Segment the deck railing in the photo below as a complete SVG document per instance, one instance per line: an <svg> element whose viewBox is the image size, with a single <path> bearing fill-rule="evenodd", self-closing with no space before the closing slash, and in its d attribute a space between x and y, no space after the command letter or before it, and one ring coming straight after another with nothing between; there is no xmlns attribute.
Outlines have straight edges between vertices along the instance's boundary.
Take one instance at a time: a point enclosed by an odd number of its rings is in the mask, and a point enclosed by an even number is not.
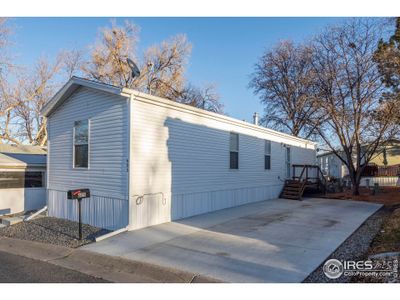
<svg viewBox="0 0 400 300"><path fill-rule="evenodd" d="M326 188L326 180L319 166L317 165L307 165L293 164L292 167L293 170L292 177L293 180L303 181L307 184L315 184L317 185L319 189L321 189L325 190Z"/></svg>

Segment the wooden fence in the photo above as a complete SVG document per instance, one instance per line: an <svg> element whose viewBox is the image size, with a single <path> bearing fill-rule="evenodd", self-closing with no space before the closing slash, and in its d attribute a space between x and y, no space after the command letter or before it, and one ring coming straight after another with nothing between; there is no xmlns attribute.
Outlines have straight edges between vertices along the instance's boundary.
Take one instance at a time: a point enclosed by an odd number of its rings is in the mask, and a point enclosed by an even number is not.
<svg viewBox="0 0 400 300"><path fill-rule="evenodd" d="M394 165L386 167L384 167L373 165L369 165L365 167L363 171L361 176L364 177L383 177L400 176L400 164L396 165Z"/></svg>

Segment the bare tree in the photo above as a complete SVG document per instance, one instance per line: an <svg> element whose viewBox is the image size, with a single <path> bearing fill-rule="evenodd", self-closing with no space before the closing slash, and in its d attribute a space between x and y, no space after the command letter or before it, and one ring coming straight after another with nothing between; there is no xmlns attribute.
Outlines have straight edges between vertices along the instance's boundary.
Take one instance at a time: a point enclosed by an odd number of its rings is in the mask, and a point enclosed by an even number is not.
<svg viewBox="0 0 400 300"><path fill-rule="evenodd" d="M64 65L65 60L64 56L60 53L52 64L45 58L40 58L32 72L25 75L18 74L18 80L14 90L13 96L17 105L13 113L16 120L14 128L18 131L14 134L22 141L25 141L32 145L45 145L47 141L46 119L40 115L40 111L45 103L49 101L59 87L61 82L56 79Z"/></svg>
<svg viewBox="0 0 400 300"><path fill-rule="evenodd" d="M296 45L290 41L283 41L275 47L264 54L255 66L255 71L252 76L249 86L254 89L255 94L260 95L261 101L265 106L265 114L261 121L266 125L270 125L275 128L289 133L293 135L308 138L314 133L314 127L310 125L309 119L315 117L316 108L313 105L313 100L315 96L315 77L311 62L313 57L312 48L308 45Z"/></svg>
<svg viewBox="0 0 400 300"><path fill-rule="evenodd" d="M13 110L17 107L18 103L14 99L12 95L13 93L8 77L10 77L10 73L14 66L11 63L9 52L10 39L11 29L8 23L8 18L0 18L0 143L4 141L16 143L20 142L14 137L10 127L12 127L13 117Z"/></svg>
<svg viewBox="0 0 400 300"><path fill-rule="evenodd" d="M14 134L12 128L12 123L14 119L14 111L18 105L18 102L14 99L13 95L13 91L9 83L4 76L0 73L0 143L5 142L3 141L10 142L15 144L19 144L20 142Z"/></svg>
<svg viewBox="0 0 400 300"><path fill-rule="evenodd" d="M153 46L146 50L143 59L141 75L134 84L134 87L147 93L170 99L175 99L185 87L185 70L191 51L191 45L187 40L186 35L177 35L165 41L161 42L161 44Z"/></svg>
<svg viewBox="0 0 400 300"><path fill-rule="evenodd" d="M117 86L132 87L133 80L129 66L127 63L127 58L136 59L136 49L139 38L138 34L139 30L137 26L130 22L126 21L123 26L118 26L115 21L112 20L111 27L102 28L98 39L92 49L90 60L83 66L83 70L86 75L92 79Z"/></svg>
<svg viewBox="0 0 400 300"><path fill-rule="evenodd" d="M383 78L383 82L387 89L383 96L386 100L396 101L398 103L397 106L400 109L400 17L396 17L398 18L389 19L389 25L395 23L395 27L394 34L386 42L383 38L379 42L377 51L375 53L374 59L378 64L379 70ZM398 122L400 126L400 111L398 113Z"/></svg>
<svg viewBox="0 0 400 300"><path fill-rule="evenodd" d="M84 66L85 60L84 56L84 52L81 50L72 49L74 50L65 50L61 52L59 56L63 57L63 66L62 68L67 78L70 78L75 75L80 75L81 71Z"/></svg>
<svg viewBox="0 0 400 300"><path fill-rule="evenodd" d="M191 46L184 35L178 35L146 50L141 58L136 57L136 46L138 42L138 29L134 24L126 22L122 27L113 22L111 28L102 29L100 38L92 50L89 62L87 62L83 51L75 50L63 50L52 62L46 58L39 59L33 69L13 65L7 51L11 32L6 19L0 17L0 142L4 142L17 144L26 143L33 145L45 145L47 141L46 119L40 115L40 111L44 104L50 100L60 86L71 76L83 74L90 78L106 83L133 88L149 93L185 103L189 102L199 107L219 112L222 106L218 101L219 97L213 88L208 86L203 89L190 87L186 81L184 72L191 50ZM133 78L131 70L127 63L127 57L139 62L142 74L137 78ZM189 101L189 97L196 98Z"/></svg>
<svg viewBox="0 0 400 300"><path fill-rule="evenodd" d="M40 111L44 104L49 101L64 80L60 80L61 70L65 62L64 56L60 54L52 64L45 58L39 59L34 68L30 71L23 67L14 68L13 76L15 77L15 81L0 80L0 96L2 101L0 103L1 108L0 117L0 140L16 144L27 143L33 145L45 145L47 141L46 119L40 115Z"/></svg>
<svg viewBox="0 0 400 300"><path fill-rule="evenodd" d="M394 101L383 101L382 96L384 89L377 65L373 59L378 42L382 35L382 25L380 20L372 19L356 18L345 22L342 25L328 28L314 39L312 64L318 88L318 96L314 100L314 104L321 116L325 116L323 120L319 119L314 123L319 135L327 145L348 168L354 195L359 194L359 186L362 171L371 159L381 143L390 138L399 130L399 126L394 122L396 109Z"/></svg>
<svg viewBox="0 0 400 300"><path fill-rule="evenodd" d="M208 84L201 88L196 87L189 85L182 90L177 100L179 102L210 111L218 113L223 113L223 105L219 102L220 97L216 90L216 86L212 84Z"/></svg>
<svg viewBox="0 0 400 300"><path fill-rule="evenodd" d="M139 39L139 29L133 24L127 21L123 26L119 26L113 21L111 27L102 29L100 36L96 44L92 47L91 58L82 68L85 75L89 78L110 84L120 86L136 89L143 92L184 103L191 103L191 105L199 105L198 107L215 111L221 111L222 104L218 103L220 97L216 97L215 89L209 86L202 89L193 87L191 84L188 84L185 76L185 71L190 55L192 46L188 41L185 35L177 35L150 47L144 51L143 55L137 55L136 51ZM128 58L132 59L137 62L141 75L133 79L131 70L127 62ZM201 95L205 97L204 103L198 99ZM213 93L214 98L211 98L211 90ZM193 96L193 100L188 98Z"/></svg>

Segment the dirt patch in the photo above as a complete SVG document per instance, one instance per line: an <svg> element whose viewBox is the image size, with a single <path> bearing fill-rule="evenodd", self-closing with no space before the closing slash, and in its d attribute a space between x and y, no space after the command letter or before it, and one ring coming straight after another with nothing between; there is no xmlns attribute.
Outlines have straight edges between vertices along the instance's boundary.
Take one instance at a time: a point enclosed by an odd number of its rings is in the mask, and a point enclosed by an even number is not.
<svg viewBox="0 0 400 300"><path fill-rule="evenodd" d="M375 238L372 244L368 254L370 255L383 252L400 252L400 208L393 210L391 215L387 218L379 233Z"/></svg>
<svg viewBox="0 0 400 300"><path fill-rule="evenodd" d="M400 187L380 187L378 192L374 195L373 189L369 189L361 186L360 191L360 195L354 196L349 189L343 192L337 193L329 193L325 195L325 198L346 200L351 199L351 200L369 202L378 203L382 204L386 206L400 206Z"/></svg>

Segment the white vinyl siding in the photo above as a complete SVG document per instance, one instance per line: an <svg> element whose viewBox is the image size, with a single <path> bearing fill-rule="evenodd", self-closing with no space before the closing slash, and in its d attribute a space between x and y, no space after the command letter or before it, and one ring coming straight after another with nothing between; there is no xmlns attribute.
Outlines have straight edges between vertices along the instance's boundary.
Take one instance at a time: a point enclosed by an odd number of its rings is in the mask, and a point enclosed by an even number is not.
<svg viewBox="0 0 400 300"><path fill-rule="evenodd" d="M84 220L90 220L92 225L113 229L122 227L127 225L128 207L128 174L127 170L128 150L128 102L127 98L81 87L66 100L48 119L48 134L51 145L48 155L48 193L49 209L50 215L76 220L75 202L66 200L66 190L81 188L89 188L93 197L83 202ZM73 168L73 131L76 120L90 120L90 168Z"/></svg>
<svg viewBox="0 0 400 300"><path fill-rule="evenodd" d="M132 131L131 154L133 158L131 166L131 183L133 200L137 199L137 195L145 195L140 205L133 204L132 229L183 218L220 209L278 197L285 177L285 160L286 150L282 142L291 145L297 163L315 164L315 145L293 140L286 140L279 136L236 125L216 119L198 115L149 102L141 98L132 102ZM233 173L228 166L231 146L231 131L239 134L239 156L240 168ZM271 152L274 158L271 162L271 169L265 173L264 164L259 161L265 155L265 139L271 141Z"/></svg>

